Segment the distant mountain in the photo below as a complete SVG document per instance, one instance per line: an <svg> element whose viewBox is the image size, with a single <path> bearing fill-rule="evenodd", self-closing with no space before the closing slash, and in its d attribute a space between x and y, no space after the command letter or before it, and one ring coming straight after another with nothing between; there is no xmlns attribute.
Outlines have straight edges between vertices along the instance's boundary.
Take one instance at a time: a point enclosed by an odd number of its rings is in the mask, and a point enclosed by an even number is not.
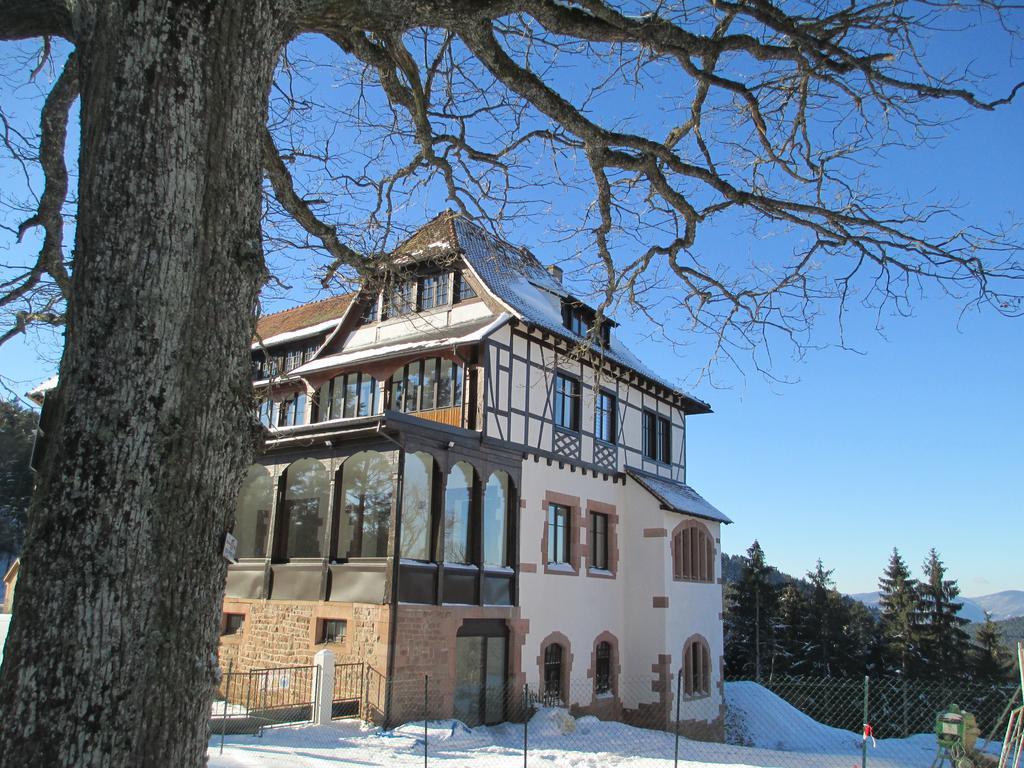
<svg viewBox="0 0 1024 768"><path fill-rule="evenodd" d="M962 617L972 622L983 622L985 611L991 612L993 620L997 621L1024 616L1024 591L1018 590L1007 590L993 594L977 597L961 597L964 606L960 613ZM879 592L858 593L849 595L869 607L877 608L879 603Z"/></svg>
<svg viewBox="0 0 1024 768"><path fill-rule="evenodd" d="M999 621L1012 618L1024 616L1024 590L1008 590L984 596L970 599L977 604L984 610L991 613L994 620Z"/></svg>

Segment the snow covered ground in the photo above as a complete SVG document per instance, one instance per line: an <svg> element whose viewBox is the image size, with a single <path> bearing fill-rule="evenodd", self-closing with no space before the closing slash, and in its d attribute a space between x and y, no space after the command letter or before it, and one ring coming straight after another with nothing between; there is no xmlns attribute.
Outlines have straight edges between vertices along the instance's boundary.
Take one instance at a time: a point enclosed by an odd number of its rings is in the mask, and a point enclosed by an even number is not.
<svg viewBox="0 0 1024 768"><path fill-rule="evenodd" d="M683 740L680 745L680 766L688 768L858 768L861 755L861 735L818 724L769 691L753 683L727 683L728 739L742 743L720 744ZM367 768L423 765L423 723L411 723L389 732L371 728L355 721L341 721L328 726L292 726L267 729L261 737L235 736L226 738L223 755L219 753L219 737L211 740L209 765L215 768L323 768L345 766ZM562 710L544 709L531 719L529 731L529 765L550 768L610 768L629 765L639 768L668 768L673 764L674 738L669 734L586 717L574 719ZM516 723L470 729L454 720L428 723L429 764L451 768L517 768L522 765L523 726ZM935 736L923 734L908 738L880 740L875 748L869 748L868 765L872 768L929 768L935 755Z"/></svg>

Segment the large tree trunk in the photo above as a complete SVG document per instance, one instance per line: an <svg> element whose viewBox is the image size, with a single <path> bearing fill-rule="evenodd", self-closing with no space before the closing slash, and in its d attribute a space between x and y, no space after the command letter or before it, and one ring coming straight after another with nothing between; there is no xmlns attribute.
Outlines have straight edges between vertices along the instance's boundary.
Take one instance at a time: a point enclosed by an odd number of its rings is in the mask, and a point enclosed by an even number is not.
<svg viewBox="0 0 1024 768"><path fill-rule="evenodd" d="M204 763L225 567L220 548L233 516L235 492L253 446L249 352L257 294L264 277L260 235L260 132L265 124L268 87L283 28L283 0L95 3L82 1L74 19L81 88L80 183L73 288L59 387L47 407L55 417L34 501L0 685L0 762L5 766L198 766Z"/></svg>

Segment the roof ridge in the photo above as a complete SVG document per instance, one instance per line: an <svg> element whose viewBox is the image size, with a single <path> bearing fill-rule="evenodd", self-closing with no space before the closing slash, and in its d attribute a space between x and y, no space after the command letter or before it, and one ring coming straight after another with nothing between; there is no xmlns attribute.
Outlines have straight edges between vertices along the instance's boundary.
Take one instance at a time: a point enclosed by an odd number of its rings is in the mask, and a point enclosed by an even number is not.
<svg viewBox="0 0 1024 768"><path fill-rule="evenodd" d="M452 209L446 208L438 213L428 221L417 227L409 234L397 243L388 253L395 254L411 240L428 227L440 221L445 217L449 217L454 218L458 213ZM459 241L455 238L456 243Z"/></svg>

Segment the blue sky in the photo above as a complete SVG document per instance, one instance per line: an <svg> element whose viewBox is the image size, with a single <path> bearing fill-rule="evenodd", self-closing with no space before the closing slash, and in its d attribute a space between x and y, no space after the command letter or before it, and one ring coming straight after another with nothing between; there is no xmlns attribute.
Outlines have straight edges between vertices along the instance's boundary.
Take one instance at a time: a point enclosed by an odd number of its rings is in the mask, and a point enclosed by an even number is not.
<svg viewBox="0 0 1024 768"><path fill-rule="evenodd" d="M934 291L916 302L912 318L882 316L884 336L875 331L873 315L856 309L848 318L848 340L859 352L828 349L811 352L801 361L777 356L773 373L795 383L774 384L753 371L718 367L714 385L697 375L707 360L708 343L698 338L679 356L663 342L645 338L643 325L627 319L619 330L646 360L714 406L715 413L690 419L688 436L689 482L736 521L723 532L724 551L740 554L757 537L771 563L788 572L802 575L820 556L844 592L872 591L894 545L917 571L929 548L935 546L967 596L1024 587L1020 541L1024 541L1021 479L1024 466L1024 320L974 312L961 316L959 304ZM965 220L992 222L1022 209L1024 102L991 114L976 114L960 122L939 145L896 151L880 159L873 176L878 184L914 201L938 190L944 198L955 195ZM0 349L0 374L26 389L54 372L52 344L16 340ZM565 259L563 247L525 229L518 239L548 262ZM703 248L731 247L732 232L702 234ZM300 280L290 298L273 303L272 310L308 295ZM15 248L6 238L0 248Z"/></svg>

